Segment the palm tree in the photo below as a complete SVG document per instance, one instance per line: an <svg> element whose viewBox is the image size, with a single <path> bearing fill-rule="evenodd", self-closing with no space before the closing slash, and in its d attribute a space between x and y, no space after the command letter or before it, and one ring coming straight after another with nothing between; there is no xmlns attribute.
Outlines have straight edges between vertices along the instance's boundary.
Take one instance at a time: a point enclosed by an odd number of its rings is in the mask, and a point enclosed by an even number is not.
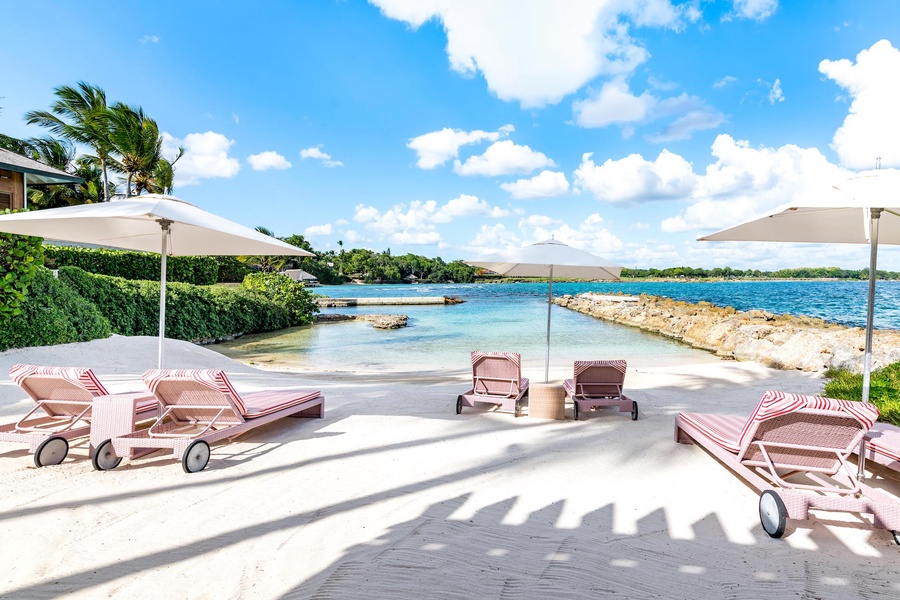
<svg viewBox="0 0 900 600"><path fill-rule="evenodd" d="M135 177L142 178L142 188L146 189L148 185L147 181L157 169L161 159L162 140L156 122L144 114L142 108L129 106L123 103L115 103L106 113L106 120L108 124L110 149L116 157L110 159L110 164L116 170L126 175L125 197L130 197L133 191L132 184Z"/></svg>
<svg viewBox="0 0 900 600"><path fill-rule="evenodd" d="M75 150L70 142L49 137L44 138L34 138L27 141L30 147L34 149L33 158L47 165L63 171L71 172ZM29 188L29 202L39 208L52 208L83 203L81 194L70 185L43 185Z"/></svg>
<svg viewBox="0 0 900 600"><path fill-rule="evenodd" d="M109 201L109 188L107 168L110 158L110 144L108 138L106 92L100 88L81 81L75 87L61 86L54 90L57 99L51 106L50 111L29 111L25 116L27 124L37 124L48 129L53 133L73 142L90 146L94 151L102 172L103 188L103 201Z"/></svg>

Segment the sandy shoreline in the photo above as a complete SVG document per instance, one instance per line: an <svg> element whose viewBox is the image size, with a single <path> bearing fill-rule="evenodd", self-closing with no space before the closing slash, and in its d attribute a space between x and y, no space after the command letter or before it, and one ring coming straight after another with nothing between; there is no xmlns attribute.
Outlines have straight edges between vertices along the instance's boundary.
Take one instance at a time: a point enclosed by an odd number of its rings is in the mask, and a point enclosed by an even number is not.
<svg viewBox="0 0 900 600"><path fill-rule="evenodd" d="M36 470L22 446L0 443L0 513L6 542L0 545L0 596L15 598L83 597L302 598L739 598L782 597L852 598L900 594L900 576L894 568L898 551L889 534L853 517L823 514L807 522L791 522L783 540L770 540L759 527L756 495L697 447L677 445L672 441L673 417L680 410L748 414L766 388L815 394L822 381L814 374L769 369L758 364L721 361L703 352L680 364L632 366L625 386L642 407L638 423L611 411L581 421L548 421L472 411L455 416L452 402L468 381L465 366L428 373L288 373L255 369L193 344L168 342L168 363L180 367L223 367L240 390L291 386L321 389L326 396L326 419L282 421L257 429L229 445L215 446L208 470L188 476L170 455L155 455L101 474L92 470L85 443L75 446L64 464ZM0 352L0 373L16 362L92 366L114 392L134 388L143 369L155 366L155 338L111 338L90 343ZM28 410L23 394L5 377L0 383L0 414L5 421ZM561 364L550 373L553 380L568 374ZM895 481L875 481L898 493Z"/></svg>

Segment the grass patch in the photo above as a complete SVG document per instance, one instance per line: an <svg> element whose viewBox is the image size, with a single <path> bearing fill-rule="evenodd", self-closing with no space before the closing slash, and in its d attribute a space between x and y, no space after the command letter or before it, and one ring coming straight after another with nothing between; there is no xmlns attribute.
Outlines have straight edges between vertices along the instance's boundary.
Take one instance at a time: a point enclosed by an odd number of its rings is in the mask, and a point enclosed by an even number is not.
<svg viewBox="0 0 900 600"><path fill-rule="evenodd" d="M870 399L881 411L880 421L886 422L900 426L900 363L895 363L872 372L870 386ZM825 387L825 395L829 397L851 400L862 400L862 374L857 374L843 369L830 369L824 374L829 380Z"/></svg>

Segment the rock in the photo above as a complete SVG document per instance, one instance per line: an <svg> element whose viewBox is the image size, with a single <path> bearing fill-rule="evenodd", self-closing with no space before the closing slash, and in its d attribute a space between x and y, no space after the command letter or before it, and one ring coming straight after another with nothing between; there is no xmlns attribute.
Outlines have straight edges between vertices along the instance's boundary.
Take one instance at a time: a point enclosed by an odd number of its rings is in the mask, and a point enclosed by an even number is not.
<svg viewBox="0 0 900 600"><path fill-rule="evenodd" d="M810 317L776 316L770 312L758 310L742 312L730 307L717 307L708 302L694 304L642 294L628 302L614 301L585 293L576 297L565 296L554 300L556 304L594 317L635 327L676 339L693 347L708 350L723 358L757 361L776 368L820 372L832 367L861 371L864 331L858 328L849 328ZM900 331L876 331L873 358L874 368L900 361Z"/></svg>
<svg viewBox="0 0 900 600"><path fill-rule="evenodd" d="M320 324L354 321L366 321L371 322L374 328L383 329L396 329L407 326L408 316L404 315L382 314L363 314L355 315L330 313L317 315L316 322Z"/></svg>

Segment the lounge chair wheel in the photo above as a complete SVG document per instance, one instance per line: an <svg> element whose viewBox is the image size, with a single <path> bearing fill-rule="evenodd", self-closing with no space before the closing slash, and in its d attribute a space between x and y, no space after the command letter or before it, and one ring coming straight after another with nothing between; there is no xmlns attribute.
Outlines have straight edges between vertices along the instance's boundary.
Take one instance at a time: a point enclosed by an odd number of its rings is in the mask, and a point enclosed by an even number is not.
<svg viewBox="0 0 900 600"><path fill-rule="evenodd" d="M891 531L893 538L894 542L899 545L900 545L900 531L894 530Z"/></svg>
<svg viewBox="0 0 900 600"><path fill-rule="evenodd" d="M100 471L112 470L120 465L122 458L115 455L112 443L112 440L106 440L99 445L92 456L92 464L95 470Z"/></svg>
<svg viewBox="0 0 900 600"><path fill-rule="evenodd" d="M462 395L459 395L456 402L456 413L457 415L461 414L462 410Z"/></svg>
<svg viewBox="0 0 900 600"><path fill-rule="evenodd" d="M66 457L68 450L68 443L64 438L58 437L50 437L41 443L34 454L34 463L36 467L40 467L60 464Z"/></svg>
<svg viewBox="0 0 900 600"><path fill-rule="evenodd" d="M631 414L631 419L634 421L638 420L639 411L638 404L637 402L633 402L633 408Z"/></svg>
<svg viewBox="0 0 900 600"><path fill-rule="evenodd" d="M766 490L761 494L759 505L759 510L760 520L764 530L771 538L781 538L785 530L787 513L786 508L782 500L778 494L771 490Z"/></svg>
<svg viewBox="0 0 900 600"><path fill-rule="evenodd" d="M196 440L188 446L183 455L182 460L182 464L183 470L187 473L193 473L201 471L207 466L211 453L210 448L208 443L202 440Z"/></svg>

